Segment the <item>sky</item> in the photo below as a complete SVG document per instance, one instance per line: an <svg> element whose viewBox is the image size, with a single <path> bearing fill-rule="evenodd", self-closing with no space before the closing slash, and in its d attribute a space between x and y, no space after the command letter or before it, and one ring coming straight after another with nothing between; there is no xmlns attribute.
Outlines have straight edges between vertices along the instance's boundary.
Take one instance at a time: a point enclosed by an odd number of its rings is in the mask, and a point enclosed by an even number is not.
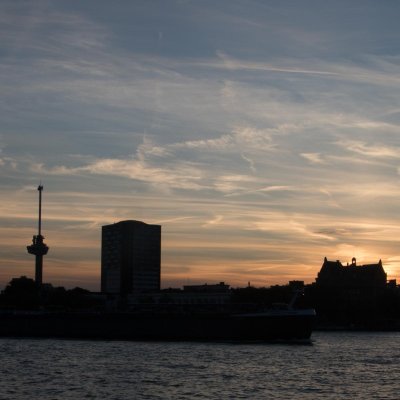
<svg viewBox="0 0 400 400"><path fill-rule="evenodd" d="M38 183L44 184L42 232L50 249L44 260L44 281L69 288L77 286L99 291L100 277L101 226L127 219L162 225L162 288L224 281L234 287L285 284L290 280L314 281L325 257L346 263L356 256L358 264L382 262L389 279L400 278L400 24L400 2L393 0L259 0L135 0L131 1L7 0L0 1L0 199L0 289L15 276L34 276L34 257L25 251L37 231Z"/></svg>

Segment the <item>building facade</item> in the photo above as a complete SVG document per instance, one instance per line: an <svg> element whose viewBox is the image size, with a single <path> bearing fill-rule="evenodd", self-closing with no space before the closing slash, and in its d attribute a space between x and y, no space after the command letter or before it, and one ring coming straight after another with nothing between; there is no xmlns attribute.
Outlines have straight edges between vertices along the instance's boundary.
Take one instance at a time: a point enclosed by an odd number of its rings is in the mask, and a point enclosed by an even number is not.
<svg viewBox="0 0 400 400"><path fill-rule="evenodd" d="M101 273L101 291L104 293L129 294L156 291L160 290L161 256L161 226L147 224L141 221L127 220L102 227Z"/></svg>
<svg viewBox="0 0 400 400"><path fill-rule="evenodd" d="M316 279L317 286L322 287L346 288L353 289L374 289L385 288L387 281L387 275L384 270L381 259L377 264L357 265L355 257L352 259L352 263L345 266L343 266L339 260L334 261L330 261L325 257L324 262Z"/></svg>
<svg viewBox="0 0 400 400"><path fill-rule="evenodd" d="M325 258L322 266L315 283L315 298L317 314L322 321L329 321L334 324L361 326L372 326L373 321L377 321L381 318L386 307L384 306L387 283L387 277L380 259L377 264L357 265L355 257L350 264L344 265L339 261L330 261Z"/></svg>

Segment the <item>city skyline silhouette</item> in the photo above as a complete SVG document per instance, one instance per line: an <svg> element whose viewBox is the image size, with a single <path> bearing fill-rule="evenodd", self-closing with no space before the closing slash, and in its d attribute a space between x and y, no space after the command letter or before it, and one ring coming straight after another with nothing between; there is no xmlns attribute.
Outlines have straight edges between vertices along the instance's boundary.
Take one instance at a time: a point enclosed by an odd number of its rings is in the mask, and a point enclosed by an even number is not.
<svg viewBox="0 0 400 400"><path fill-rule="evenodd" d="M39 193L38 212L38 234L33 236L32 243L31 245L27 246L28 253L35 255L35 264L34 275L36 284L40 287L43 282L43 256L47 254L49 247L43 242L44 238L42 234L42 196L43 186L41 182L37 189ZM369 267L373 268L378 267L383 271L382 260L380 259L378 264L374 264L358 267L356 261L355 257L352 258L350 266L347 261L347 268L344 269L339 259L333 262L328 262L326 257L324 257L324 262L321 270L315 280L317 284L320 279L320 275L324 270L325 264L339 265L344 271L352 269L355 271L349 274L353 274L357 271L357 277L359 272L363 273ZM105 226L102 227L102 239L102 249L108 241L104 242L104 228L114 229L114 227L124 226L126 225L132 228L135 226L142 227L151 226L141 221L127 220L129 221L119 221L111 225ZM160 289L161 285L160 279L162 269L160 253L158 256L158 284L155 285ZM146 240L145 238L141 239L138 238L134 240L139 240L138 244L133 246L137 247L136 252L143 246L147 247ZM159 231L158 245L159 249L158 251L161 251L161 226L153 225L152 229L156 227ZM133 232L128 235L128 230L125 229L121 232L126 239L131 236ZM121 275L121 284L125 285L128 284L125 280ZM103 282L103 267L101 267L101 282ZM385 272L384 283L388 282L387 275ZM339 277L339 282L344 276L339 275L334 281ZM262 285L261 287L272 286L270 285ZM132 252L133 250L132 244L127 246L132 248ZM327 282L329 282L331 278L327 278ZM396 281L396 279L388 279L392 281ZM250 287L250 281L248 281L248 287ZM105 283L101 283L102 288ZM373 274L371 278L375 279ZM114 250L109 254L112 255ZM21 278L25 278L24 274ZM294 283L296 280L292 280Z"/></svg>

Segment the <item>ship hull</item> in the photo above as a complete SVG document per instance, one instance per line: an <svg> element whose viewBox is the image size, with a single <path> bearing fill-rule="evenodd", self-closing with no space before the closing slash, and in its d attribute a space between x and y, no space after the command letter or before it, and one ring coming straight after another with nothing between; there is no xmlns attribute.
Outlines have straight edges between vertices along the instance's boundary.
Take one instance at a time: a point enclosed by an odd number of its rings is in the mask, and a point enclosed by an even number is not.
<svg viewBox="0 0 400 400"><path fill-rule="evenodd" d="M309 340L311 335L315 317L315 313L311 312L302 313L219 315L141 315L116 313L112 314L75 314L71 313L31 314L9 314L0 316L0 336L23 337L50 337L84 339L127 340L156 340L179 341L189 340L198 341L254 341L293 340Z"/></svg>

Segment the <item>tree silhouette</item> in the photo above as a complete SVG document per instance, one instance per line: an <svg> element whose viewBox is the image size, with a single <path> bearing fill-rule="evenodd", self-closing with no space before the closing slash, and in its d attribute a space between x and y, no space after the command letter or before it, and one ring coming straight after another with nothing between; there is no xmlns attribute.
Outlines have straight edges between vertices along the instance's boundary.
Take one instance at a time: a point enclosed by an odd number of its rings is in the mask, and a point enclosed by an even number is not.
<svg viewBox="0 0 400 400"><path fill-rule="evenodd" d="M21 310L21 308L28 309L35 309L39 307L40 301L40 290L33 279L27 278L26 276L22 276L19 278L13 278L6 287L3 291L1 297L2 303L7 306L11 306Z"/></svg>

